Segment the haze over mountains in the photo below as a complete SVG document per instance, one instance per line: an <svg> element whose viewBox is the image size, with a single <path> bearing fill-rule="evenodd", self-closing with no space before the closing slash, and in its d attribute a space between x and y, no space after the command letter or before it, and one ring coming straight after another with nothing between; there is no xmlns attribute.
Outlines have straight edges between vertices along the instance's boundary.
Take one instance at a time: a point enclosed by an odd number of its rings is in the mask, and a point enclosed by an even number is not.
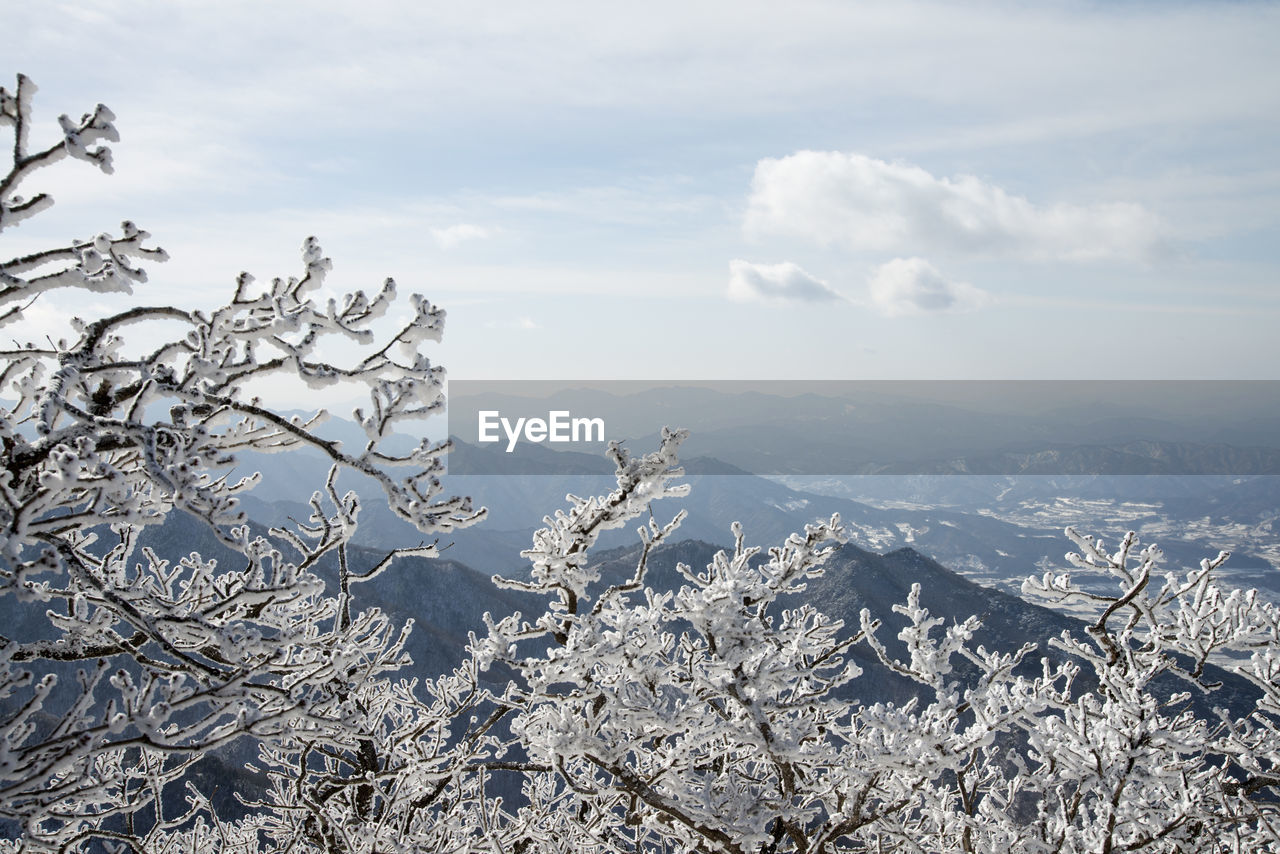
<svg viewBox="0 0 1280 854"><path fill-rule="evenodd" d="M544 516L564 506L564 495L607 492L614 484L602 442L558 445L522 441L513 453L474 441L474 417L479 408L492 407L514 418L561 410L583 415L604 414L611 438L623 438L633 454L653 449L664 423L693 428L680 453L692 488L680 537L727 545L731 522L742 521L751 543L772 544L816 518L839 512L863 548L883 553L906 545L981 584L1016 593L1025 577L1063 564L1066 524L1114 541L1130 528L1165 549L1167 570L1190 568L1223 549L1234 552L1223 571L1224 581L1280 599L1280 475L1280 382L955 383L723 383L708 387L661 387L616 382L595 388L557 383L454 383L451 391L449 428L455 432L445 487L489 508L485 523L442 539L450 558L489 574L522 572L520 555ZM264 483L244 499L251 516L266 525L309 512L298 493L300 484L320 485L325 465L317 455L281 454L243 460L240 469L262 468ZM357 543L379 547L417 543L422 536L392 515L369 485L343 481L365 497ZM322 429L346 443L364 442L356 425L334 417ZM634 545L634 533L618 530L601 542L605 548ZM656 506L657 516L671 516L679 508Z"/></svg>

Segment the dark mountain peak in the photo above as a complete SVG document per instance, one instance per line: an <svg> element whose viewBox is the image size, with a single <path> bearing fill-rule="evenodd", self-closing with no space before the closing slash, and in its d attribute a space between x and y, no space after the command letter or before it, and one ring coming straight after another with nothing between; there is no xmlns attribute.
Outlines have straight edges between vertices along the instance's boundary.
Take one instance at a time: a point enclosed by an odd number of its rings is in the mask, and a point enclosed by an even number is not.
<svg viewBox="0 0 1280 854"><path fill-rule="evenodd" d="M879 559L881 554L862 547L852 542L847 542L838 548L834 557L835 559L852 560L860 560Z"/></svg>
<svg viewBox="0 0 1280 854"><path fill-rule="evenodd" d="M966 589L977 589L985 591L989 589L983 587L957 573L931 556L911 546L903 546L878 556L885 562L900 572L909 572L918 575L921 582L945 579L946 585ZM1009 595L1002 592L1001 595Z"/></svg>
<svg viewBox="0 0 1280 854"><path fill-rule="evenodd" d="M903 546L885 553L882 557L895 559L908 564L922 564L931 563L940 568L946 569L926 555L909 546Z"/></svg>

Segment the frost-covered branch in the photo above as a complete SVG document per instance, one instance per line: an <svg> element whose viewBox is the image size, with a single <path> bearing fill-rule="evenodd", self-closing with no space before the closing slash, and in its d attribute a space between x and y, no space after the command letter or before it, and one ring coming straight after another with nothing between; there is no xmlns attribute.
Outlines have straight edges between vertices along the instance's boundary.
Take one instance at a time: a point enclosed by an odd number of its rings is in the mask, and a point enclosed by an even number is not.
<svg viewBox="0 0 1280 854"><path fill-rule="evenodd" d="M360 512L355 493L338 494L335 481L341 471L376 483L394 511L428 537L477 522L484 514L464 497L445 497L439 478L448 444L424 442L406 455L382 447L399 423L443 410L443 373L420 350L441 336L445 313L420 296L382 337L377 322L395 314L396 288L388 279L372 297L358 291L321 303L316 298L332 265L312 238L303 245L303 273L258 288L242 273L227 304L210 312L171 306L136 305L100 318L74 321L72 338L21 343L0 352L0 601L7 615L0 642L0 817L20 824L25 845L37 850L74 850L95 840L151 849L158 842L122 832L138 818L158 840L168 832L193 833L207 813L170 816L162 793L201 757L246 736L279 751L301 739L320 752L341 752L368 723L355 687L378 682L408 662L402 651L409 632L376 610L355 608L348 585L383 573L397 557L435 555L434 543L391 549L381 561L357 565L346 550ZM33 299L53 289L126 292L147 278L134 258L164 259L138 227L125 222L120 238L103 235L0 262L0 321L21 318ZM78 122L61 118L61 139L42 149L31 148L33 83L21 75L14 93L0 89L0 123L13 129L12 167L0 182L0 232L50 206L47 194L23 198L17 191L39 171L70 155L109 171L114 116L102 105ZM231 475L246 453L315 449L330 462L329 478L312 497L310 518L267 532L252 527L238 501L261 477ZM274 377L295 378L317 389L345 380L369 387L372 415L356 410L367 441L349 448L316 432L327 415L286 416L246 391L246 384ZM215 535L227 557L162 555L144 544L145 531L173 518L174 510ZM332 554L340 556L340 595L329 594L318 573ZM355 346L355 355L341 363L328 356L335 341Z"/></svg>
<svg viewBox="0 0 1280 854"><path fill-rule="evenodd" d="M64 288L77 288L97 292L131 292L133 284L146 282L146 272L132 260L136 257L160 262L168 257L162 249L143 246L150 235L126 220L118 238L104 233L92 238L6 260L0 251L0 326L21 317L25 306L44 292ZM76 122L65 115L60 117L61 138L44 148L34 152L28 147L32 122L31 105L37 87L28 77L19 73L14 93L0 86L0 124L13 128L12 160L9 170L0 181L0 232L51 207L54 199L41 191L27 198L16 192L32 174L69 156L85 161L107 173L112 173L111 149L101 142L119 141L112 112L101 104Z"/></svg>

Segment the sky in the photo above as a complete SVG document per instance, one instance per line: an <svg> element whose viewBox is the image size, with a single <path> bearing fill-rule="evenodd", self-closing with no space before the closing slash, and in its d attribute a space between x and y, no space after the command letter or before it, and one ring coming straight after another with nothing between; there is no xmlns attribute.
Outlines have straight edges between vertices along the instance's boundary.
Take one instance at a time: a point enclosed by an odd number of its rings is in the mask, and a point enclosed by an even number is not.
<svg viewBox="0 0 1280 854"><path fill-rule="evenodd" d="M315 234L334 263L334 287L375 289L387 275L449 311L444 343L430 355L458 379L1280 379L1280 108L1280 3L884 3L810 2L548 3L54 2L5 4L5 86L21 71L38 83L35 141L53 138L61 112L78 116L102 101L118 116L113 176L67 161L30 182L56 197L54 209L3 234L6 255L135 221L171 254L133 300L208 307L228 297L239 270L267 279L298 272L301 241ZM66 310L54 299L31 308L33 324ZM108 298L76 298L78 312L107 309Z"/></svg>

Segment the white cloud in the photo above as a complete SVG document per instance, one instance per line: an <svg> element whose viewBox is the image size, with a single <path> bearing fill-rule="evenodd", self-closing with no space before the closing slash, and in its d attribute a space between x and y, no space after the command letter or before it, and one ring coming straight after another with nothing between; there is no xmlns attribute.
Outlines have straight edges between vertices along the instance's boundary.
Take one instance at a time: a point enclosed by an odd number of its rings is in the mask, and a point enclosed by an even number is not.
<svg viewBox="0 0 1280 854"><path fill-rule="evenodd" d="M876 268L870 277L869 285L872 304L887 317L899 316L966 312L974 310L989 302L991 298L988 293L967 283L949 281L932 265L920 257L894 259Z"/></svg>
<svg viewBox="0 0 1280 854"><path fill-rule="evenodd" d="M777 234L807 238L824 245L841 244L856 250L953 252L1047 260L1148 259L1163 250L1164 226L1158 217L1137 204L1119 202L1085 205L1063 204L1039 205L974 176L936 177L921 167L899 162L890 163L857 153L802 151L786 157L757 162L745 223L747 234Z"/></svg>
<svg viewBox="0 0 1280 854"><path fill-rule="evenodd" d="M795 264L788 262L773 265L755 264L739 259L730 261L730 277L728 292L730 298L737 301L776 300L802 302L821 302L844 299L840 294L829 287L827 283L813 276Z"/></svg>
<svg viewBox="0 0 1280 854"><path fill-rule="evenodd" d="M490 231L482 227L471 224L463 223L441 228L431 228L431 234L442 249L452 249L464 241L487 238L492 235Z"/></svg>

